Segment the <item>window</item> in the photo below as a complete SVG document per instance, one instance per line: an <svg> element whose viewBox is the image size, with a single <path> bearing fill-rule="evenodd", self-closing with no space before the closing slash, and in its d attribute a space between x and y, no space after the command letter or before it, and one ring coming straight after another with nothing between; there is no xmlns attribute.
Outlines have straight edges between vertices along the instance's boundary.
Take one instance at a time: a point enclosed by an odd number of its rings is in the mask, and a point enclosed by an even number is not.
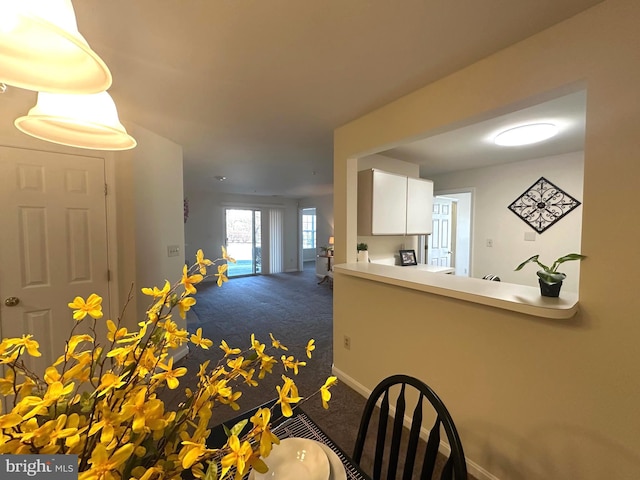
<svg viewBox="0 0 640 480"><path fill-rule="evenodd" d="M315 213L311 214L303 213L302 219L303 229L302 227L303 243L303 248L307 249L316 248L316 217Z"/></svg>

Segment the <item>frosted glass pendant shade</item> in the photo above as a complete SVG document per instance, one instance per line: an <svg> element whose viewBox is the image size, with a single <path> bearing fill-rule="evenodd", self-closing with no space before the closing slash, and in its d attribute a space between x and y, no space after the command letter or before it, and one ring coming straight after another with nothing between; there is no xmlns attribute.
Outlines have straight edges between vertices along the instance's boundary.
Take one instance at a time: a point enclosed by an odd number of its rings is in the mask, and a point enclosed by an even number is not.
<svg viewBox="0 0 640 480"><path fill-rule="evenodd" d="M37 138L59 144L76 147L99 150L125 150L133 148L138 144L134 138L128 135L124 127L120 122L114 101L107 92L85 95L51 94L40 91L36 106L31 109L28 114L15 120L14 124L22 132Z"/></svg>
<svg viewBox="0 0 640 480"><path fill-rule="evenodd" d="M0 0L0 82L29 90L59 93L96 93L107 90L111 86L112 78L109 69L99 56L93 51L77 29L76 19L71 0Z"/></svg>

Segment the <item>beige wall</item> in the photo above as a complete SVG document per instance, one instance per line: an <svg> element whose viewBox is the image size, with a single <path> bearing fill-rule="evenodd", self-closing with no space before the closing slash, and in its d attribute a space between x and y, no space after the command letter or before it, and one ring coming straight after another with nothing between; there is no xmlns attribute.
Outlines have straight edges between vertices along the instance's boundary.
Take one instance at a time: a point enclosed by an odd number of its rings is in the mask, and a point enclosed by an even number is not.
<svg viewBox="0 0 640 480"><path fill-rule="evenodd" d="M182 147L140 126L128 123L127 130L139 143L135 149L115 154L115 167L116 173L115 192L117 207L118 261L117 273L121 302L127 298L127 294L133 283L134 300L127 310L129 324L133 321L131 314L136 313L136 322L144 318L151 299L141 293L141 287L163 286L165 279L173 283L181 278L185 257L183 217L183 187L182 176L183 168ZM167 249L168 245L179 245L180 255L168 258ZM186 324L176 315L174 319L182 328ZM188 259L193 262L195 257Z"/></svg>
<svg viewBox="0 0 640 480"><path fill-rule="evenodd" d="M542 176L580 201L583 199L583 180L584 152L575 152L566 154L450 173L432 177L435 192L469 188L473 188L473 211L472 276L479 279L488 274L498 275L503 282L534 286L539 285L535 265L530 265L518 272L513 269L527 258L539 253L542 263L551 264L557 258L568 253L581 251L582 205L576 208L543 233L539 235L506 207ZM577 292L580 262L569 262L562 265L561 271L567 274L562 287L563 291ZM535 241L524 241L525 232L535 234ZM486 247L487 238L493 240L492 247Z"/></svg>
<svg viewBox="0 0 640 480"><path fill-rule="evenodd" d="M513 104L527 105L576 88L587 88L587 125L585 147L582 252L590 257L580 265L580 312L570 321L551 321L336 274L334 290L334 344L341 345L343 334L351 336L351 351L338 348L334 351L335 367L369 389L389 373L403 372L418 375L438 390L454 415L469 460L499 479L638 479L640 468L640 348L640 296L636 294L640 265L635 239L640 233L640 224L624 212L637 211L640 139L640 28L640 3L635 0L609 0L577 16L430 85L338 129L335 133L334 182L335 225L337 262L356 259L344 246L356 243L356 161L351 159L368 154L431 130L478 117Z"/></svg>
<svg viewBox="0 0 640 480"><path fill-rule="evenodd" d="M300 198L299 205L300 208L316 208L316 249L313 249L312 259L316 261L316 274L319 276L324 276L327 269L326 258L317 258L317 254L321 253L320 247L328 245L329 237L334 234L333 221L333 195L319 195L319 196ZM307 253L305 249L305 260Z"/></svg>
<svg viewBox="0 0 640 480"><path fill-rule="evenodd" d="M283 242L283 271L295 271L299 268L297 264L298 240L298 208L296 200L283 198L274 199L270 197L253 195L230 194L189 190L189 185L185 185L185 190L189 199L189 218L185 226L187 258L194 258L198 249L202 249L208 258L212 260L221 257L221 246L226 244L225 240L225 208L256 209L261 211L263 237L262 242L263 273L269 273L268 266L269 259L268 236L269 209L281 209L284 213ZM215 281L215 277L210 277L205 281Z"/></svg>

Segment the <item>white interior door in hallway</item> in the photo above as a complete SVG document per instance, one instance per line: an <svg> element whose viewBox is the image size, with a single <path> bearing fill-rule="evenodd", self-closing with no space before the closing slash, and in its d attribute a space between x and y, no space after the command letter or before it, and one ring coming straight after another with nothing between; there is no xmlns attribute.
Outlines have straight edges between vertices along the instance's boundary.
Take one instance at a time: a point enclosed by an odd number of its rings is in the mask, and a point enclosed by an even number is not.
<svg viewBox="0 0 640 480"><path fill-rule="evenodd" d="M428 260L428 264L437 266L452 267L452 257L453 253L452 236L452 226L455 220L453 217L453 200L441 197L434 197L433 208L433 228L432 233L429 237Z"/></svg>
<svg viewBox="0 0 640 480"><path fill-rule="evenodd" d="M39 372L59 356L73 324L72 313L67 304L77 295L86 299L93 292L103 297L103 307L107 316L109 302L104 159L0 146L0 226L0 334L4 337L18 337L27 333L33 334L40 344L42 356L28 366Z"/></svg>

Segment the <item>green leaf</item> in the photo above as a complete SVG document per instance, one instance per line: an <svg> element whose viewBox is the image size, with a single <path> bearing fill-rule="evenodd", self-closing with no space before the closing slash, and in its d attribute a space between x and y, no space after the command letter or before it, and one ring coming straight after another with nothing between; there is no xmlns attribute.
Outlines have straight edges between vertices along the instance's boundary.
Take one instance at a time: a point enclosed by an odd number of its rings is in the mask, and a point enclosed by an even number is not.
<svg viewBox="0 0 640 480"><path fill-rule="evenodd" d="M587 257L584 257L586 256L576 253L572 253L567 255L566 255L557 259L550 270L551 272L555 272L556 271L558 266L563 263L567 261L580 260Z"/></svg>
<svg viewBox="0 0 640 480"><path fill-rule="evenodd" d="M525 265L531 262L535 262L537 264L542 268L548 271L548 267L543 264L539 262L538 257L539 259L539 255L534 255L517 266L514 271L518 271L522 269Z"/></svg>
<svg viewBox="0 0 640 480"><path fill-rule="evenodd" d="M209 466L208 467L205 475L204 480L217 480L218 478L218 468L216 463L214 462L208 462Z"/></svg>
<svg viewBox="0 0 640 480"><path fill-rule="evenodd" d="M89 392L84 391L81 395L80 403L81 407L80 411L82 412L80 413L88 413L92 411L94 403L94 400L89 393Z"/></svg>
<svg viewBox="0 0 640 480"><path fill-rule="evenodd" d="M232 435L240 436L240 434L248 423L248 419L245 419L241 421L234 425L230 431Z"/></svg>
<svg viewBox="0 0 640 480"><path fill-rule="evenodd" d="M544 264L539 261L539 255L535 255L524 261L519 266L515 268L515 271L520 271L527 263L533 262L539 265L545 272L550 273L556 273L559 265L567 261L580 260L587 257L583 255L576 253L572 253L566 255L559 258L553 263L551 267ZM543 277L539 273L538 274L542 279Z"/></svg>

